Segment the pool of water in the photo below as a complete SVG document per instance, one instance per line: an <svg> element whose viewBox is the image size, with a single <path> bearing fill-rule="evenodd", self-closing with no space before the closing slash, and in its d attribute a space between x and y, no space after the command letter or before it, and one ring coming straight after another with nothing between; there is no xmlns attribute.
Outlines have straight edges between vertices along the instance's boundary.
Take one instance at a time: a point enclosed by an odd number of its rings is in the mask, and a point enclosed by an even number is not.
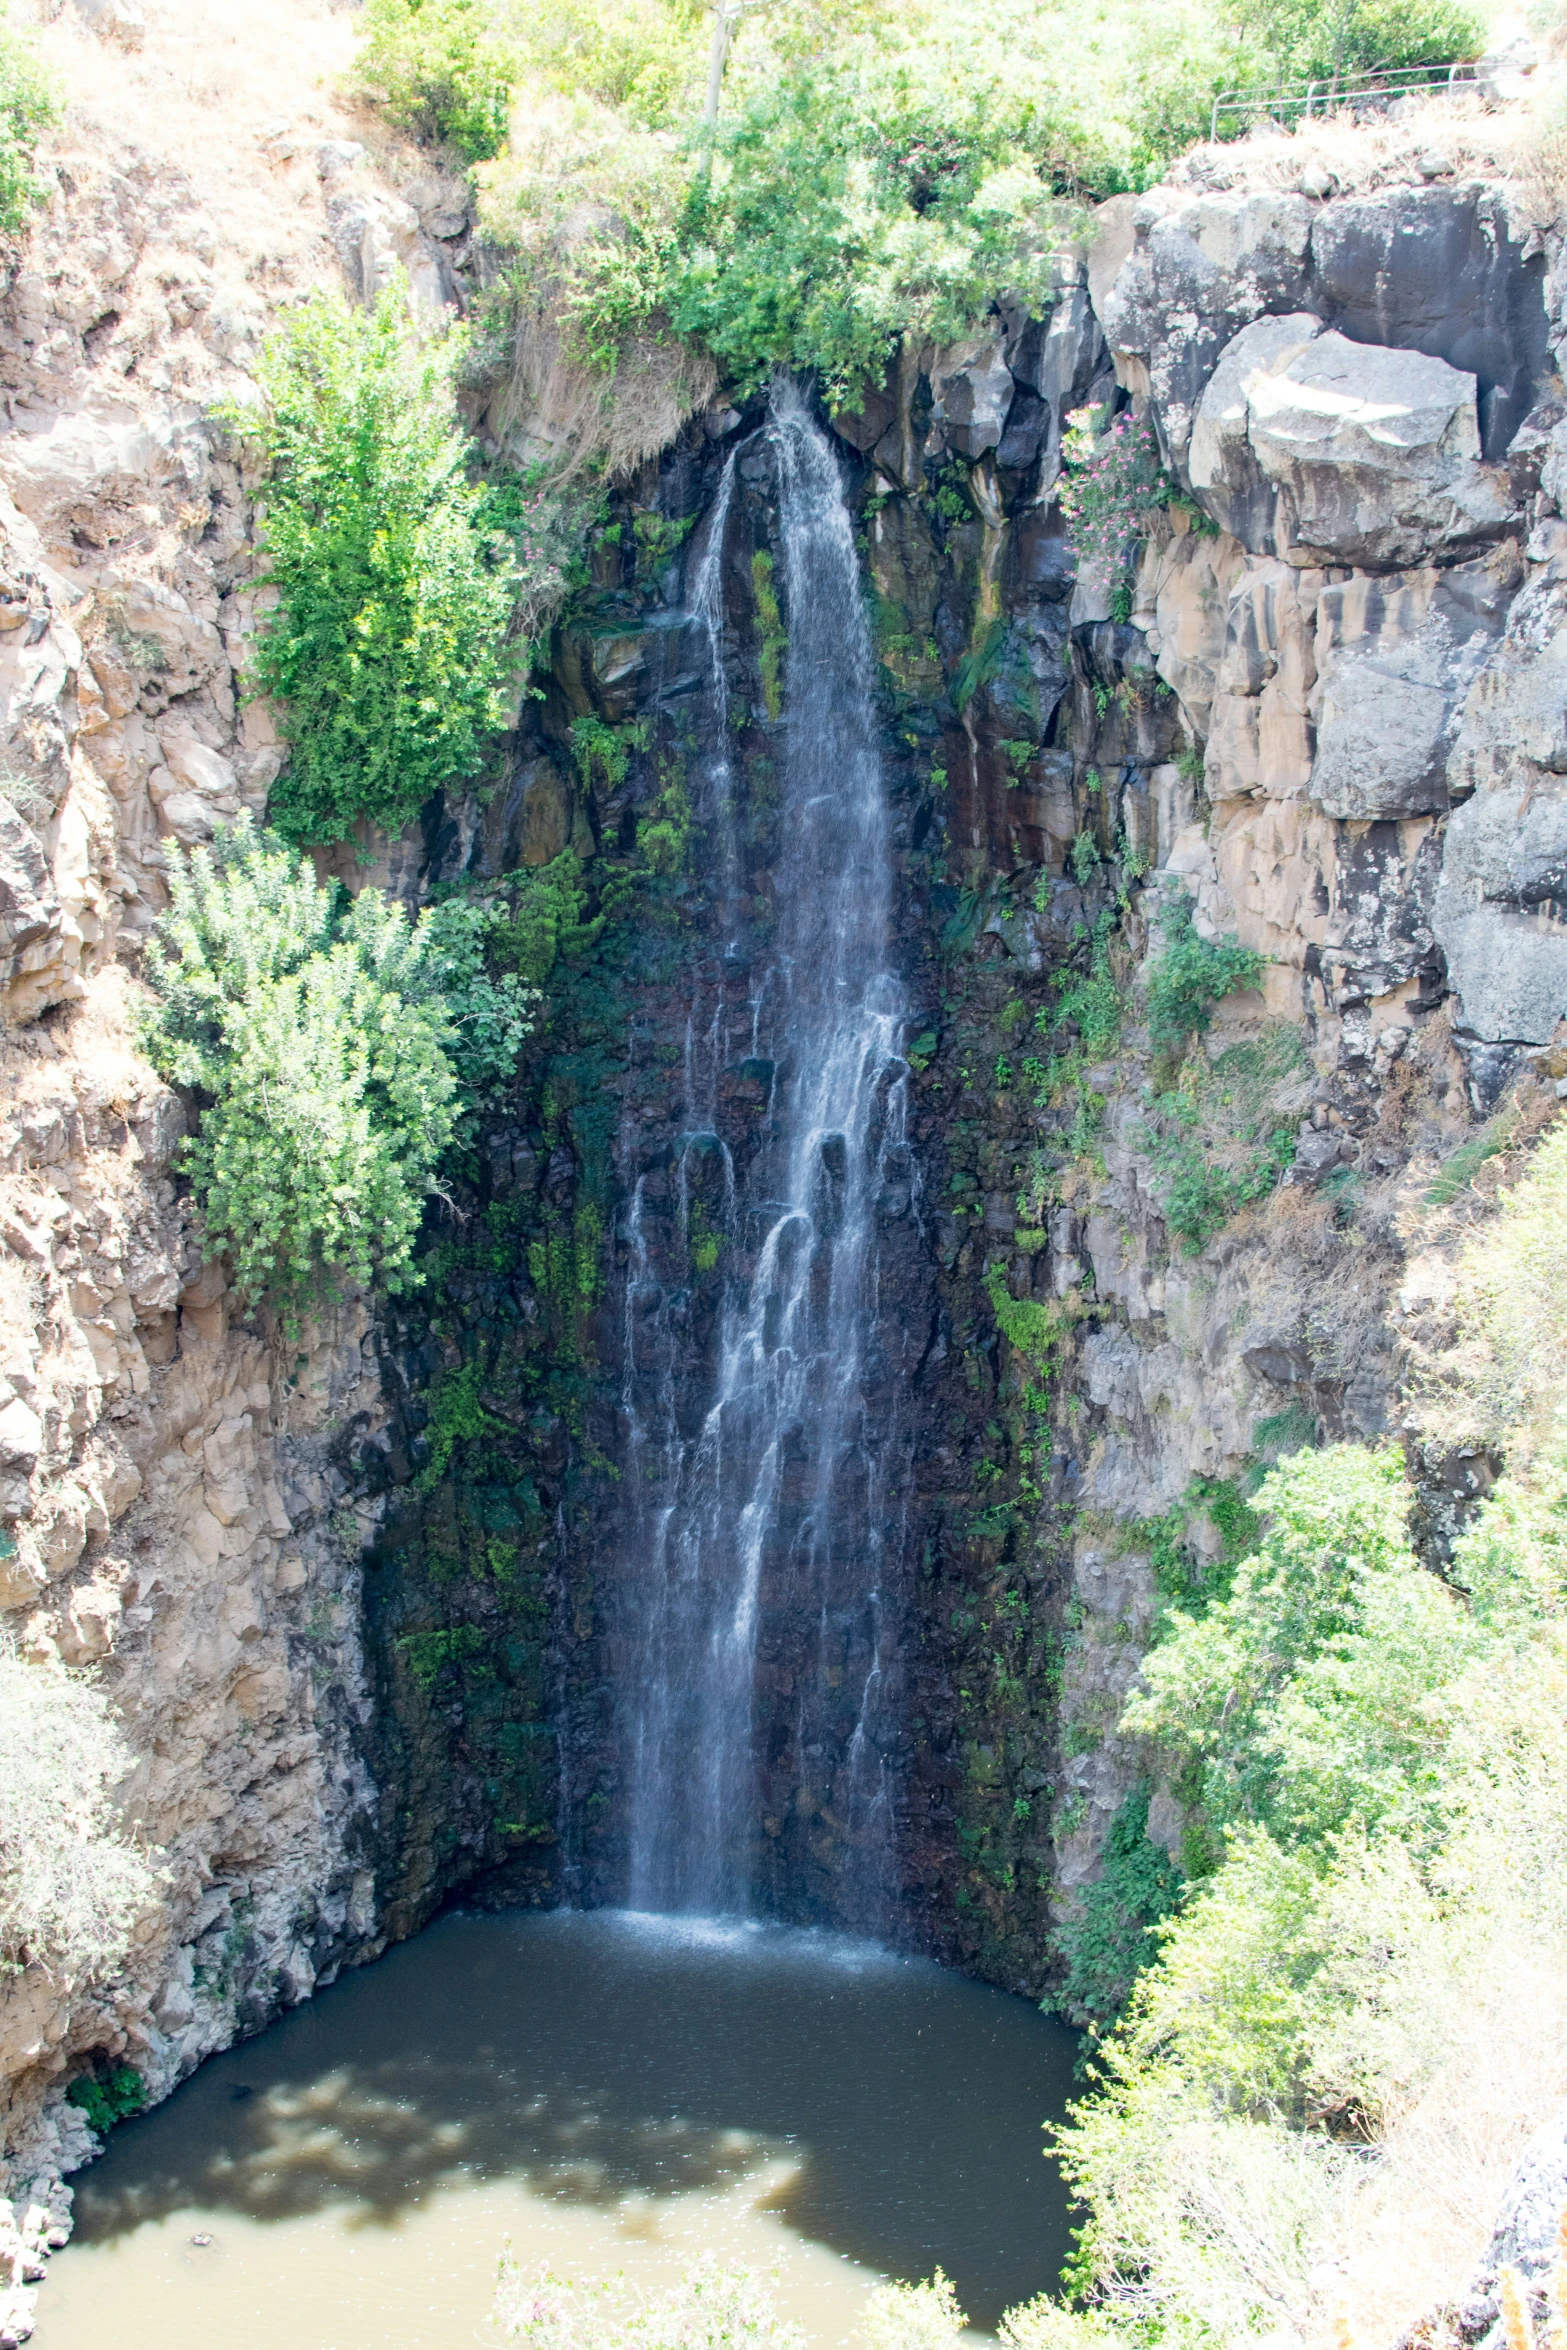
<svg viewBox="0 0 1567 2350"><path fill-rule="evenodd" d="M946 2269L977 2327L1055 2281L1068 2244L1066 2203L1039 2134L1069 2094L1076 2040L1023 2001L860 1941L786 1929L599 1913L452 1915L204 2068L159 2109L120 2128L102 2158L76 2179L78 2229L40 2297L36 2350L446 2350L485 2337L500 2247L567 2277L672 2278L708 2247L776 2273L781 2301L819 2345L845 2342L875 2281Z"/></svg>

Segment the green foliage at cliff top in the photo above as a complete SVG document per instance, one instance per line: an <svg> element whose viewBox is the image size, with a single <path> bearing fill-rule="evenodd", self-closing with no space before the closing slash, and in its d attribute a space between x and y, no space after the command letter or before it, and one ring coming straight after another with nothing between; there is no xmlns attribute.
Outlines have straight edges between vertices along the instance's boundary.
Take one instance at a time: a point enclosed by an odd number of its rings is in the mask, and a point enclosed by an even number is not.
<svg viewBox="0 0 1567 2350"><path fill-rule="evenodd" d="M258 444L269 469L263 496L265 579L278 595L255 646L257 682L280 700L290 760L274 791L269 815L283 836L305 844L341 841L364 816L396 835L440 788L476 775L504 714L503 688L516 664L506 645L522 557L514 534L493 526L487 493L466 479L469 446L454 409L453 378L465 344L458 333L421 342L408 321L404 288L393 285L368 316L337 297L317 293L268 343L257 371L263 405L231 415L233 426Z"/></svg>
<svg viewBox="0 0 1567 2350"><path fill-rule="evenodd" d="M1179 150L1206 135L1214 95L1319 71L1323 54L1353 65L1473 54L1483 36L1477 17L1451 0L1418 0L1394 13L1382 0L1253 0L1222 10L1209 0L780 0L745 13L734 41L716 137L701 123L710 14L683 0L624 0L596 9L568 0L508 33L515 86L507 150L481 172L483 219L492 238L517 249L524 278L555 284L584 356L607 368L629 341L678 330L699 340L737 387L762 381L773 368L817 369L833 397L850 397L904 331L949 341L977 323L997 295L1043 303L1073 202L1147 184ZM378 9L402 10L410 45L428 42L431 0L377 0Z"/></svg>
<svg viewBox="0 0 1567 2350"><path fill-rule="evenodd" d="M492 973L494 941L509 929L505 914L453 898L413 922L378 890L323 889L292 848L243 824L205 848L169 856L170 907L148 948L145 970L154 998L145 1023L145 1048L163 1077L196 1093L200 1127L183 1154L211 1254L228 1258L242 1302L265 1299L292 1316L353 1281L395 1291L413 1284L412 1255L425 1203L466 1104L509 1075L531 1023L536 995L511 972Z"/></svg>

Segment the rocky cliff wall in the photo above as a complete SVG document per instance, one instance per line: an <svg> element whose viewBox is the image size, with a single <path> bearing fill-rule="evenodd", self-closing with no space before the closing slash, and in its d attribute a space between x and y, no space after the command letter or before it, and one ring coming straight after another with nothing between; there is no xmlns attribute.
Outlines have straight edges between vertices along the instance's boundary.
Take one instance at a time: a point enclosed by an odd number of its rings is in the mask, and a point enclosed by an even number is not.
<svg viewBox="0 0 1567 2350"><path fill-rule="evenodd" d="M174 1164L186 1112L137 1052L135 958L162 904L164 851L264 802L282 755L264 705L246 699L243 650L254 627L254 513L240 464L213 410L247 394L249 362L278 311L315 283L371 285L397 260L422 299L441 300L467 220L443 183L413 184L444 244L367 161L314 83L322 30L309 9L285 11L219 88L198 86L235 31L217 20L197 65L182 21L108 12L93 35L69 15L42 36L73 98L44 209L0 301L0 1025L0 1626L26 1654L99 1669L137 1757L123 1804L163 1875L160 1898L116 1979L90 1987L32 1970L0 1983L0 2190L34 2211L25 2271L69 2220L61 2179L95 2144L64 2091L75 2077L129 2061L159 2097L201 2060L381 1945L399 1825L381 1804L368 1760L377 1724L363 1635L361 1551L377 1520L386 1413L373 1329L361 1301L289 1339L232 1320L221 1269L204 1265ZM130 144L120 128L127 91L139 99L149 144Z"/></svg>
<svg viewBox="0 0 1567 2350"><path fill-rule="evenodd" d="M1197 157L1171 185L1106 206L1083 264L1069 261L1047 330L1012 319L962 351L908 356L882 399L839 426L869 456L867 565L883 611L896 721L933 784L918 818L948 952L940 1039L919 1081L945 1298L964 1349L985 1348L987 1289L1060 1310L1049 1412L1027 1432L1003 1410L959 1441L957 1490L990 1494L924 1632L939 1663L927 1717L946 1754L952 1832L937 1929L971 1964L1038 1988L1049 1915L1068 1918L1134 1788L1151 1796L1147 1832L1178 1857L1186 1822L1178 1794L1113 1728L1159 1598L1244 1538L1243 1485L1261 1462L1312 1436L1404 1437L1424 1482L1433 1541L1492 1467L1429 1447L1405 1377L1442 1298L1449 1224L1427 1196L1440 1165L1475 1123L1522 1140L1556 1110L1567 1002L1560 791L1560 253L1513 191L1422 152L1341 186L1282 141L1258 158ZM1070 558L1056 501L1063 412L1104 396L1111 367L1182 492L1151 525L1134 577ZM1199 933L1233 935L1268 959L1262 988L1219 1005L1205 1051L1174 1086L1143 1021L1139 988L1162 944L1155 907L1176 888L1194 902ZM1097 925L1123 1009L1117 1046L1047 1103L1024 1080L1036 1012L1086 962ZM1016 1348L1001 1348L967 1376L1003 1402L1025 1382Z"/></svg>

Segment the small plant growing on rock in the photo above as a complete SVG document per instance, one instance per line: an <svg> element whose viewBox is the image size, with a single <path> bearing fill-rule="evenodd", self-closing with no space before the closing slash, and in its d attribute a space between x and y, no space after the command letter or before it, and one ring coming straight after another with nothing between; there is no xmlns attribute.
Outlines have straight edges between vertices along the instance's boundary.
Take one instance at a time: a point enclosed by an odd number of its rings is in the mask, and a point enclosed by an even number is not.
<svg viewBox="0 0 1567 2350"><path fill-rule="evenodd" d="M1150 1035L1156 1051L1169 1060L1179 1056L1193 1037L1207 1033L1215 1006L1228 994L1256 987L1266 967L1266 958L1233 938L1207 939L1195 930L1191 899L1181 892L1167 904L1160 917L1167 945L1149 972L1147 1002Z"/></svg>
<svg viewBox="0 0 1567 2350"><path fill-rule="evenodd" d="M116 2123L142 2110L146 2101L145 2083L140 2072L129 2065L114 2065L102 2080L94 2075L82 2075L66 2090L67 2101L81 2112L89 2127L100 2137L106 2136Z"/></svg>

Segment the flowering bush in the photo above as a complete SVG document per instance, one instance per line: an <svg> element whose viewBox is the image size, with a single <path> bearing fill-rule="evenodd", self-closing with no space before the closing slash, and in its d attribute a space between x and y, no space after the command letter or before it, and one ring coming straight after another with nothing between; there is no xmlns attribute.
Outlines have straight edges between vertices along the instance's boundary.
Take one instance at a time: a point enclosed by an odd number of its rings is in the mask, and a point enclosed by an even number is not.
<svg viewBox="0 0 1567 2350"><path fill-rule="evenodd" d="M1104 432L1097 427L1103 410L1083 408L1068 414L1062 450L1064 474L1059 493L1060 508L1072 523L1081 564L1109 572L1119 567L1130 547L1146 533L1147 517L1169 504L1172 485L1163 470L1151 418L1124 409Z"/></svg>

